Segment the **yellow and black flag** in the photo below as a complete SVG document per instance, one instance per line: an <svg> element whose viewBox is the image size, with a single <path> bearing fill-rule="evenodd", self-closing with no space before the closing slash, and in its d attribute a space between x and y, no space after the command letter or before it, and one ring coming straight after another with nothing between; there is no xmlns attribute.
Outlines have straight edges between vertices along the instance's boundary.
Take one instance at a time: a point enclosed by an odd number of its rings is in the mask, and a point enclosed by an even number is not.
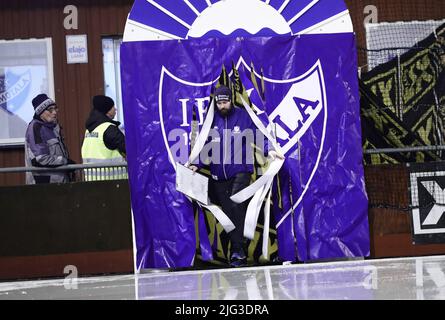
<svg viewBox="0 0 445 320"><path fill-rule="evenodd" d="M264 82L263 69L261 69L261 78L260 76L261 82L261 88L258 84L257 78L255 74L255 69L253 63L251 63L250 78L251 81L255 89L258 93L264 104L265 100L265 86Z"/></svg>
<svg viewBox="0 0 445 320"><path fill-rule="evenodd" d="M231 86L231 82L228 74L225 68L224 64L223 63L219 79L217 84L216 87L218 87L222 85L230 88Z"/></svg>
<svg viewBox="0 0 445 320"><path fill-rule="evenodd" d="M241 97L242 97L245 102L247 102L251 107L251 103L249 97L249 96L241 80L241 78L238 70L233 62L232 63L232 73L233 91L232 89L233 95L233 102L236 106L240 107L244 107Z"/></svg>
<svg viewBox="0 0 445 320"><path fill-rule="evenodd" d="M378 66L363 75L360 82L361 108L361 113L363 136L363 145L365 149L397 148L441 145L445 143L445 110L445 23L432 34L417 44L410 50L399 57ZM370 157L365 156L365 162L369 164L437 161L445 159L445 153L440 151L391 154L381 154Z"/></svg>

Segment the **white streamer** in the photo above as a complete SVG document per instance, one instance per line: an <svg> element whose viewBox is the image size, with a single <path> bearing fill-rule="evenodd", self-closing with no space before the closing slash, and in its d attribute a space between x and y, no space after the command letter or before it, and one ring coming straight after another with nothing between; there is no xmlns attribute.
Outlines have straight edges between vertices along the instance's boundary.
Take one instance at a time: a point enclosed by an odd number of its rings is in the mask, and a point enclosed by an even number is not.
<svg viewBox="0 0 445 320"><path fill-rule="evenodd" d="M268 168L264 174L253 183L247 187L241 190L237 194L230 196L231 200L237 203L241 203L245 201L254 195L260 188L268 183L268 181L274 178L281 168L285 160L277 158L271 162Z"/></svg>
<svg viewBox="0 0 445 320"><path fill-rule="evenodd" d="M270 218L270 214L271 194L271 190L270 190L267 197L265 205L264 214L263 238L262 251L263 257L267 260L269 260L268 245L269 236Z"/></svg>
<svg viewBox="0 0 445 320"><path fill-rule="evenodd" d="M207 113L205 120L203 124L202 129L197 138L195 144L189 157L188 161L184 166L189 166L199 155L208 137L210 131L214 116L214 100L212 100ZM235 226L228 216L217 206L211 203L208 206L198 201L195 201L202 207L208 209L221 224L226 232L228 233L235 229Z"/></svg>
<svg viewBox="0 0 445 320"><path fill-rule="evenodd" d="M203 124L202 129L197 138L197 140L195 144L189 157L189 159L185 166L189 166L199 155L208 137L210 131L214 116L214 100L212 100L207 113L206 118Z"/></svg>
<svg viewBox="0 0 445 320"><path fill-rule="evenodd" d="M244 236L249 239L253 239L259 215L260 210L266 196L270 190L273 181L273 177L267 181L265 185L264 185L257 191L252 199L249 203L248 208L246 213L246 217L244 229Z"/></svg>
<svg viewBox="0 0 445 320"><path fill-rule="evenodd" d="M262 254L264 258L268 259L268 248L270 217L270 205L271 189L274 177L279 171L284 163L284 159L275 158L270 164L263 176L262 176L252 184L237 193L231 197L231 200L237 203L241 203L253 196L248 205L244 226L244 236L247 238L253 240L258 219L262 204L267 196L264 212L264 226L263 233ZM277 152L281 153L281 149L276 140L269 132L259 118L251 109L244 99L240 96L242 102L251 119L255 125L272 144L273 147Z"/></svg>
<svg viewBox="0 0 445 320"><path fill-rule="evenodd" d="M235 229L235 225L233 223L223 211L217 206L213 204L208 205L204 205L204 204L198 202L198 204L207 209L208 209L221 224L226 232L228 233Z"/></svg>
<svg viewBox="0 0 445 320"><path fill-rule="evenodd" d="M261 189L259 189L249 203L247 208L244 226L244 237L248 238L249 239L254 239L254 235L256 227L257 221L257 216L256 218L258 202L259 203L261 203L260 200L261 195L264 190L264 186L261 186Z"/></svg>

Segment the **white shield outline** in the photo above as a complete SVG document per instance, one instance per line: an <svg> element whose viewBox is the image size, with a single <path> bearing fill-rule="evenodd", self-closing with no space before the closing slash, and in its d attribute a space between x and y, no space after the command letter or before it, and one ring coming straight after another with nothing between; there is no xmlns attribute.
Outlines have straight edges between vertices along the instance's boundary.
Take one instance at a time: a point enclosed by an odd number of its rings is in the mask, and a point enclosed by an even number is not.
<svg viewBox="0 0 445 320"><path fill-rule="evenodd" d="M320 60L317 60L315 64L307 71L303 74L290 79L273 79L263 76L264 81L267 82L279 84L284 84L301 82L315 72L317 72L321 89L322 102L322 108L324 112L322 135L320 142L320 146L316 162L308 179L304 186L303 191L294 205L284 215L277 224L277 228L282 224L285 219L289 216L292 211L296 209L301 202L310 185L319 165L324 146L326 135L327 120L328 116L327 107L327 97L324 76L322 66ZM177 82L190 86L201 87L213 85L218 81L219 77L212 81L200 83L196 83L184 80L179 78L173 74L163 65L161 71L159 85L159 97L158 104L161 129L165 146L169 156L169 160L175 171L176 169L174 159L169 146L164 124L163 113L162 94L163 96L163 85L165 74L166 74ZM251 68L245 61L242 56L241 56L236 64L237 70L242 63L249 72ZM260 77L262 76L255 72L256 77ZM316 118L320 115L319 113ZM305 132L301 135L302 137Z"/></svg>

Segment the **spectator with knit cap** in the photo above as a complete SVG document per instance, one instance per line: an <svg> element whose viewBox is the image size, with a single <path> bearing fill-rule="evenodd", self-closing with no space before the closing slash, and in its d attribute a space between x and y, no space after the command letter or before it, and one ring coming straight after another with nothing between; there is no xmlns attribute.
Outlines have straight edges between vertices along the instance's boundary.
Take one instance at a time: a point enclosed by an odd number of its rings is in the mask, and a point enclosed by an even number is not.
<svg viewBox="0 0 445 320"><path fill-rule="evenodd" d="M125 139L124 135L119 128L120 122L113 120L116 114L116 108L113 99L107 96L102 95L98 95L93 97L92 101L93 107L85 124L86 130L82 148L82 157L84 165L90 163L117 162L122 162L126 156L125 143ZM114 170L110 172L96 172L96 170L86 170L86 181L97 180L122 179L126 178L126 174Z"/></svg>
<svg viewBox="0 0 445 320"><path fill-rule="evenodd" d="M70 158L61 133L61 129L58 123L58 108L55 102L45 94L38 94L32 101L35 112L32 120L29 124L26 132L25 143L25 162L27 166L51 168L74 163ZM64 183L70 181L70 174L66 171L54 171L49 172L34 172L31 174L27 174L27 184L54 183Z"/></svg>

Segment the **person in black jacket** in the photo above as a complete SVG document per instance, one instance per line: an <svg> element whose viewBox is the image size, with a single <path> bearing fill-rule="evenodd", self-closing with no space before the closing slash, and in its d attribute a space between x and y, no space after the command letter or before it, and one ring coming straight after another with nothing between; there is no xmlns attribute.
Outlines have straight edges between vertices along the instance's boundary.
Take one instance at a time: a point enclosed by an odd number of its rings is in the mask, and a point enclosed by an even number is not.
<svg viewBox="0 0 445 320"><path fill-rule="evenodd" d="M125 144L125 137L119 128L120 122L112 120L116 114L116 109L113 100L109 97L101 95L97 95L92 98L93 107L85 124L86 129L85 136L82 147L82 158L84 164L110 162L109 161L119 162L123 161L126 155ZM125 178L122 176L113 177L104 173L95 173L91 170L86 170L86 181L94 180L115 179Z"/></svg>
<svg viewBox="0 0 445 320"><path fill-rule="evenodd" d="M93 101L93 107L85 124L86 129L91 133L100 125L106 122L113 124L108 126L103 135L103 141L106 147L111 150L118 150L124 158L126 153L125 146L125 136L119 128L120 122L113 120L116 114L116 108L113 99L107 96L101 95L93 96L92 103Z"/></svg>

